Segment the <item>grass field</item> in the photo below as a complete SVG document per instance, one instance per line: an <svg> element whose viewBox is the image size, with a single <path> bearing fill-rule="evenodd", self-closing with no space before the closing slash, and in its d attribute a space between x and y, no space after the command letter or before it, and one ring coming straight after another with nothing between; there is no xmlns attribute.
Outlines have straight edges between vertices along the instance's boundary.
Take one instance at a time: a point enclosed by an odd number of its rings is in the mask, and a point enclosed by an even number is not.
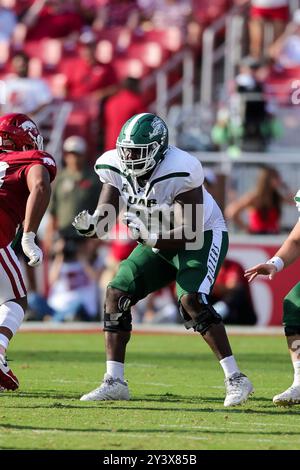
<svg viewBox="0 0 300 470"><path fill-rule="evenodd" d="M96 387L104 372L104 354L102 337L98 334L71 334L21 333L15 339L9 352L10 363L21 383L20 392L0 394L0 449L7 449L158 449L300 449L300 407L288 408L275 408L272 403L272 396L290 385L292 376L284 339L279 337L232 337L232 343L241 368L253 379L256 391L252 399L242 407L231 409L223 409L224 392L222 371L207 347L197 335L171 336L136 335L130 344L126 372L132 396L131 402L105 402L91 403L79 401L80 395Z"/></svg>

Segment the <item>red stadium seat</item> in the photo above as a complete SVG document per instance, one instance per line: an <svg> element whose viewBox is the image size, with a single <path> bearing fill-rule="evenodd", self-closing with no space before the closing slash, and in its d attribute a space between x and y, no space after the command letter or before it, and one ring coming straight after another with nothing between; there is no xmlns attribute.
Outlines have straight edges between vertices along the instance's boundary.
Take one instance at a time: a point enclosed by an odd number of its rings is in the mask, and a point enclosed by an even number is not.
<svg viewBox="0 0 300 470"><path fill-rule="evenodd" d="M104 64L107 64L112 62L114 55L114 48L113 43L106 39L103 39L98 42L96 49L96 57L98 61Z"/></svg>
<svg viewBox="0 0 300 470"><path fill-rule="evenodd" d="M119 80L121 81L127 77L138 78L144 77L149 72L149 68L146 67L140 59L128 58L115 58L114 63L115 69Z"/></svg>
<svg viewBox="0 0 300 470"><path fill-rule="evenodd" d="M150 41L152 42L138 42L131 44L127 52L129 58L133 59L137 59L141 61L146 66L153 69L159 67L163 61L167 54L167 52L162 50L161 45L156 42Z"/></svg>
<svg viewBox="0 0 300 470"><path fill-rule="evenodd" d="M39 58L43 64L47 68L54 68L58 66L61 60L62 56L62 42L57 39L45 39L41 41L30 41L26 42L24 47L25 51L30 57Z"/></svg>
<svg viewBox="0 0 300 470"><path fill-rule="evenodd" d="M171 27L164 30L159 30L155 29L148 31L144 33L143 38L145 41L150 42L148 41L159 43L162 48L172 52L176 52L181 48L182 44L182 35L180 29L176 27Z"/></svg>
<svg viewBox="0 0 300 470"><path fill-rule="evenodd" d="M124 27L114 27L105 29L97 33L97 38L100 42L100 40L107 40L111 42L116 50L120 52L126 51L129 46L131 42L131 32L128 28Z"/></svg>

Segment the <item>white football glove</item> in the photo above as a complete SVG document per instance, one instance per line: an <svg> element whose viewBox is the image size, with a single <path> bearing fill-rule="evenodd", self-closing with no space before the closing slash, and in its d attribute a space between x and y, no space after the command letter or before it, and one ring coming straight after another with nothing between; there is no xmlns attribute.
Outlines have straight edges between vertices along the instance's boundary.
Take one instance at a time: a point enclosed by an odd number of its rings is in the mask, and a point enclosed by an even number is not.
<svg viewBox="0 0 300 470"><path fill-rule="evenodd" d="M75 218L72 224L75 228L78 233L82 236L88 237L92 237L95 235L98 221L99 217L99 214L96 210L92 216L87 210L83 210L85 211L80 212Z"/></svg>
<svg viewBox="0 0 300 470"><path fill-rule="evenodd" d="M29 258L28 266L34 267L37 266L41 264L43 260L43 253L41 249L37 246L35 242L35 238L36 234L33 232L24 232L22 238L21 243L24 254Z"/></svg>
<svg viewBox="0 0 300 470"><path fill-rule="evenodd" d="M129 212L125 212L122 219L123 223L128 226L130 233L131 238L150 247L154 248L157 242L158 238L157 234L150 233L142 221L133 213Z"/></svg>

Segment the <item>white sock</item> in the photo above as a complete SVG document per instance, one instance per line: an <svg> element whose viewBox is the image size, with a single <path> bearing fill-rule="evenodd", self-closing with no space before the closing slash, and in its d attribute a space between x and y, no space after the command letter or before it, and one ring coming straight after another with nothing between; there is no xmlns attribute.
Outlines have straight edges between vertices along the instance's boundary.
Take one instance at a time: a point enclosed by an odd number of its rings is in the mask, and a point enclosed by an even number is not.
<svg viewBox="0 0 300 470"><path fill-rule="evenodd" d="M107 361L106 364L107 369L107 373L115 379L119 379L122 381L124 381L124 364L119 362L113 361Z"/></svg>
<svg viewBox="0 0 300 470"><path fill-rule="evenodd" d="M0 335L0 346L2 346L5 350L7 349L9 344L9 340L5 335L1 334Z"/></svg>
<svg viewBox="0 0 300 470"><path fill-rule="evenodd" d="M237 365L236 361L233 355L230 356L225 358L219 361L222 368L224 372L225 376L225 378L227 378L231 376L235 373L238 372L239 374L240 370Z"/></svg>
<svg viewBox="0 0 300 470"><path fill-rule="evenodd" d="M293 386L300 386L300 361L295 361L294 363L293 361L294 373L294 379Z"/></svg>

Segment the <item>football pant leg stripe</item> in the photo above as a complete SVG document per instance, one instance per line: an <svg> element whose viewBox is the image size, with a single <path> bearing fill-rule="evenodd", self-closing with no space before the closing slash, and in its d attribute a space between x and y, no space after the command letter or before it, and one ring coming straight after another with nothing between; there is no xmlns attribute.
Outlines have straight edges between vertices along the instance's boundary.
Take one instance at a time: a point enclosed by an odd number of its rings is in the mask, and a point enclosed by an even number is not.
<svg viewBox="0 0 300 470"><path fill-rule="evenodd" d="M14 252L11 247L7 247L4 249L12 265L16 272L21 286L24 293L24 296L26 296L27 292L23 278L23 276L21 270L19 266L19 262Z"/></svg>
<svg viewBox="0 0 300 470"><path fill-rule="evenodd" d="M18 299L22 297L25 295L22 288L16 273L13 268L3 248L0 251L0 261L9 279L16 299Z"/></svg>

